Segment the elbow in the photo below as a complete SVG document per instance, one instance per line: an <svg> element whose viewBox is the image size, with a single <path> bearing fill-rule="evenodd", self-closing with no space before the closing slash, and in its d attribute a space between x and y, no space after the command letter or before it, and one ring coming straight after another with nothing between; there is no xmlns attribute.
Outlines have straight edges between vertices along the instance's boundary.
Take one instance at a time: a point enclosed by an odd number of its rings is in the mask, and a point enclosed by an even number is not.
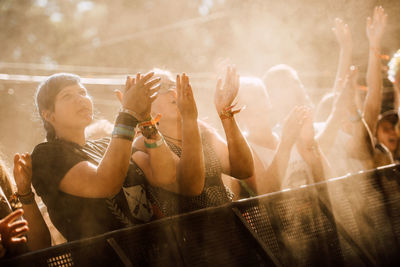
<svg viewBox="0 0 400 267"><path fill-rule="evenodd" d="M244 179L248 179L254 176L255 174L254 170L254 166L253 165L249 165L252 167L243 168L235 170L232 171L231 176L241 180Z"/></svg>
<svg viewBox="0 0 400 267"><path fill-rule="evenodd" d="M187 196L193 196L191 197L198 196L203 192L204 186L204 182L196 186L191 186L193 187L188 190L187 191Z"/></svg>
<svg viewBox="0 0 400 267"><path fill-rule="evenodd" d="M205 170L198 172L198 175L195 175L191 177L190 181L186 181L185 183L181 183L180 187L181 187L179 191L180 191L182 195L190 197L198 196L203 193L205 182Z"/></svg>

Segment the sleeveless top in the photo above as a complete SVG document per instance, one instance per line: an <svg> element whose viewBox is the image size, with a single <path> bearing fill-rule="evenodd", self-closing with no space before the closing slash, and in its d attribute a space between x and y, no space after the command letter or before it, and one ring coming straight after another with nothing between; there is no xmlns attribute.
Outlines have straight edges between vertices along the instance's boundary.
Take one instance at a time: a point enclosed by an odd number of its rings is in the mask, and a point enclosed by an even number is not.
<svg viewBox="0 0 400 267"><path fill-rule="evenodd" d="M203 208L217 206L232 202L233 194L223 183L221 178L222 168L219 160L211 144L209 135L201 133L201 138L204 158L205 170L205 182L203 190L200 195L192 197L180 195L166 190L159 187L148 186L148 195L155 207L162 213L161 216L169 216L192 211ZM171 150L180 158L183 149L173 143L166 140L166 142Z"/></svg>

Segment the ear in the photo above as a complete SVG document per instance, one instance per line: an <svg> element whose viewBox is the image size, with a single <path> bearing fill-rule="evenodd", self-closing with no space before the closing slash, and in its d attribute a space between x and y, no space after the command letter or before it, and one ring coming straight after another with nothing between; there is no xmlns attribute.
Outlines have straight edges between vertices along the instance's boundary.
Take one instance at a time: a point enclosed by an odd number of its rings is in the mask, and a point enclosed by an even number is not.
<svg viewBox="0 0 400 267"><path fill-rule="evenodd" d="M48 110L43 110L41 113L41 115L46 121L50 123L51 122L54 120L53 112L52 112Z"/></svg>

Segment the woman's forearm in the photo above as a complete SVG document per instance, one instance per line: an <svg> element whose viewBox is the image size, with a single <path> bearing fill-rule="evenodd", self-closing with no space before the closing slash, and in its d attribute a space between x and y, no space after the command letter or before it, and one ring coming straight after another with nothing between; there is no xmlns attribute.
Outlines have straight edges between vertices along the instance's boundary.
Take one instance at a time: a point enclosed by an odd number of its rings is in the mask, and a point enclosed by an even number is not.
<svg viewBox="0 0 400 267"><path fill-rule="evenodd" d="M367 94L364 106L364 118L372 132L374 132L375 128L381 108L382 96L382 73L380 59L380 48L377 44L376 46L370 46L368 66L367 76L368 94Z"/></svg>
<svg viewBox="0 0 400 267"><path fill-rule="evenodd" d="M246 140L242 134L233 116L222 120L222 124L225 132L229 154L230 171L230 175L236 178L241 179L245 179L253 176L254 172L254 164L252 154L248 144Z"/></svg>
<svg viewBox="0 0 400 267"><path fill-rule="evenodd" d="M199 127L197 121L193 119L182 119L182 153L177 168L177 173L178 175L177 180L180 193L184 195L200 195L204 187L205 175L205 170L204 159Z"/></svg>
<svg viewBox="0 0 400 267"><path fill-rule="evenodd" d="M290 154L292 147L291 145L281 141L278 146L273 159L271 163L267 168L264 175L262 180L260 180L257 184L260 194L264 194L281 190L281 182L285 176L288 164L290 158Z"/></svg>
<svg viewBox="0 0 400 267"><path fill-rule="evenodd" d="M28 223L29 230L27 233L27 244L30 251L38 250L41 249L46 248L51 246L51 238L49 230L36 203L35 201L30 204L23 204L24 216Z"/></svg>

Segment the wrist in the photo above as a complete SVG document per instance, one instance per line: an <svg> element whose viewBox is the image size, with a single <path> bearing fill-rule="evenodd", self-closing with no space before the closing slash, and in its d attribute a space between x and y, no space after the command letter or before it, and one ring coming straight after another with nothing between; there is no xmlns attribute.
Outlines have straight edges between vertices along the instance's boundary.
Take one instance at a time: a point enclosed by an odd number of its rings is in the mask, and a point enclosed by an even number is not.
<svg viewBox="0 0 400 267"><path fill-rule="evenodd" d="M32 189L31 188L27 189L20 189L17 187L18 188L16 194L18 195L22 195L22 196L30 194L32 191Z"/></svg>
<svg viewBox="0 0 400 267"><path fill-rule="evenodd" d="M239 113L244 107L242 107L238 109L234 110L234 107L238 104L236 103L226 107L217 109L219 116L221 120L231 119L233 118L235 114Z"/></svg>
<svg viewBox="0 0 400 267"><path fill-rule="evenodd" d="M150 116L150 114L145 114L137 112L133 109L125 106L122 106L120 110L120 112L122 112L130 115L135 118L135 119L139 121L143 121L149 118Z"/></svg>
<svg viewBox="0 0 400 267"><path fill-rule="evenodd" d="M152 149L157 148L161 146L165 143L165 141L162 135L158 134L156 139L149 139L145 138L144 140L144 144L147 150L148 149Z"/></svg>
<svg viewBox="0 0 400 267"><path fill-rule="evenodd" d="M15 193L16 196L23 205L27 205L32 204L35 202L35 194L31 191L28 193L23 195L18 193Z"/></svg>

